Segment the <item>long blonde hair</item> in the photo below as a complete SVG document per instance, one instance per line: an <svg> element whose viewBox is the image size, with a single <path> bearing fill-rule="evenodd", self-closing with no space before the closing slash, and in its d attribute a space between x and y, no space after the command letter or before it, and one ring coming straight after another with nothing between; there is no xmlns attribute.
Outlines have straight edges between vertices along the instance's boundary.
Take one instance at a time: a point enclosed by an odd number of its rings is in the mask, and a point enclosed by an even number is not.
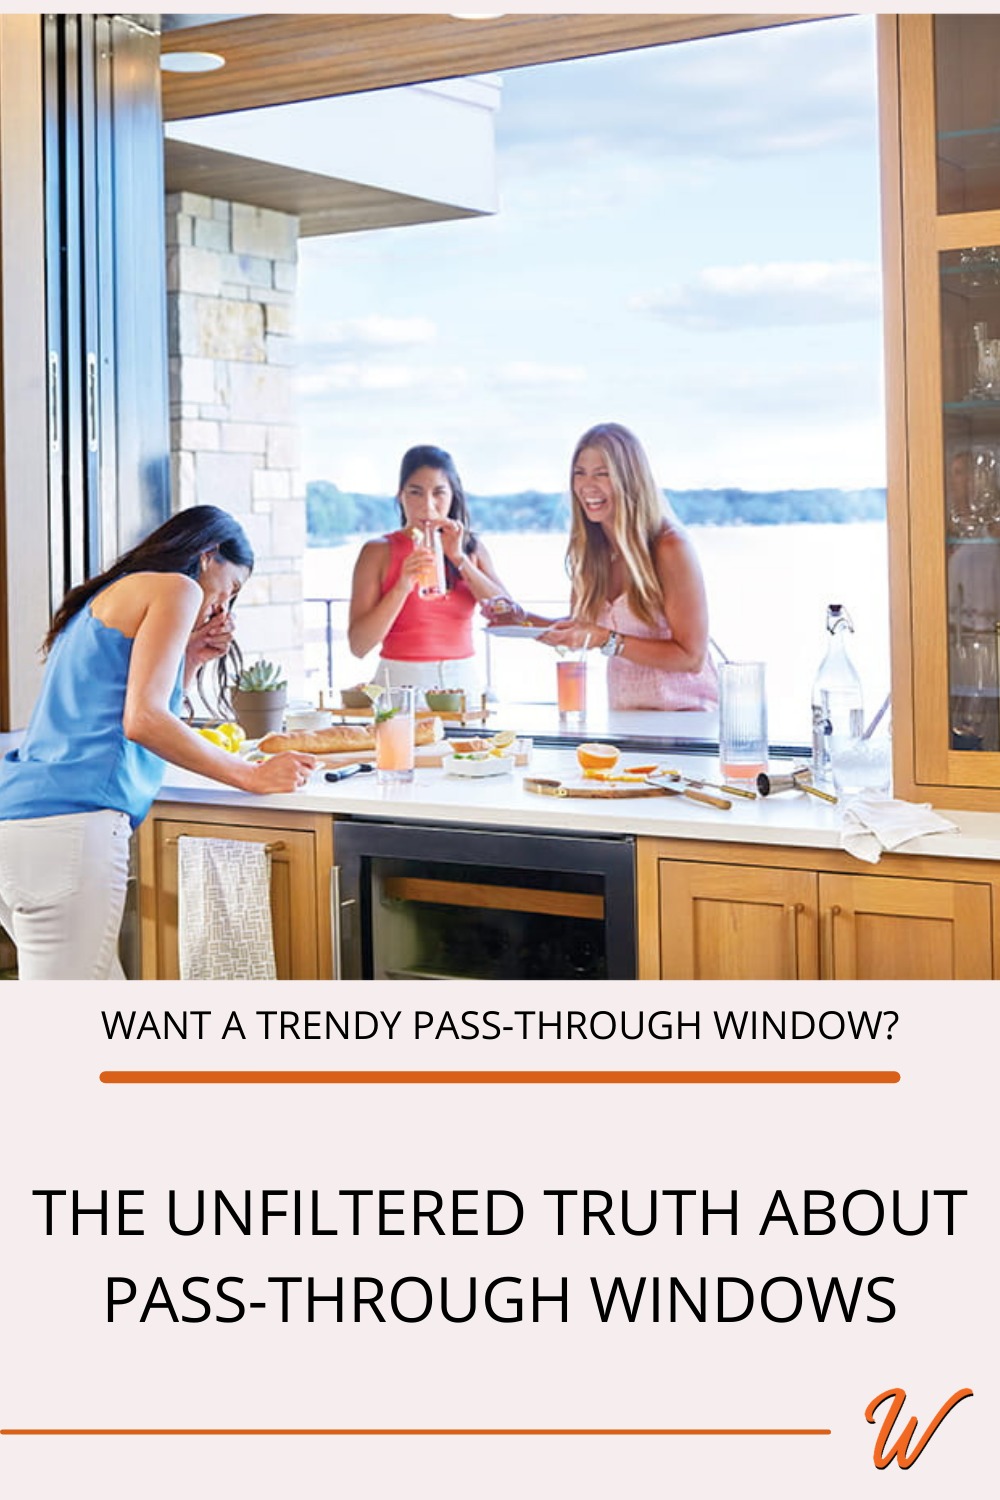
<svg viewBox="0 0 1000 1500"><path fill-rule="evenodd" d="M634 615L652 627L663 617L663 591L655 565L655 543L663 533L678 529L653 478L649 460L639 441L629 430L617 423L600 423L587 430L575 445L570 468L571 522L566 564L571 583L571 607L574 615L593 621L608 598L613 554L621 556L627 575L626 596ZM589 447L599 450L607 463L614 499L613 542L609 542L601 525L588 519L575 495L574 471L581 453Z"/></svg>

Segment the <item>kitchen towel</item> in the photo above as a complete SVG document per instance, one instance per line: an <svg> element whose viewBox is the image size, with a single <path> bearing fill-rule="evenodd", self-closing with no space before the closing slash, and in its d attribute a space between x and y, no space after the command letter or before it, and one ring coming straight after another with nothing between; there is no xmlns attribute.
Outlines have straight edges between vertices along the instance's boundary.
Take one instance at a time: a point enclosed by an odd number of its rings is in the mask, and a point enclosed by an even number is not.
<svg viewBox="0 0 1000 1500"><path fill-rule="evenodd" d="M877 863L883 851L892 851L913 838L939 831L957 831L957 826L934 812L929 804L913 804L873 791L861 791L842 805L842 846L854 856L870 863Z"/></svg>
<svg viewBox="0 0 1000 1500"><path fill-rule="evenodd" d="M265 843L183 836L178 839L178 911L180 974L181 980L275 980L276 974L270 904L270 854Z"/></svg>

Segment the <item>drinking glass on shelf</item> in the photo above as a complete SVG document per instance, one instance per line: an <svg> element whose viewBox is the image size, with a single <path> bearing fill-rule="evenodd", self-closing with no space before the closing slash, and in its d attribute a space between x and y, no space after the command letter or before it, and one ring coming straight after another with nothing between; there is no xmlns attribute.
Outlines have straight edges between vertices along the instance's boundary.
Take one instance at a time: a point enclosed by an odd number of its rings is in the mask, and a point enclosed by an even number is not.
<svg viewBox="0 0 1000 1500"><path fill-rule="evenodd" d="M377 780L381 783L413 782L414 776L415 752L415 728L414 687L383 688L375 704L375 752Z"/></svg>

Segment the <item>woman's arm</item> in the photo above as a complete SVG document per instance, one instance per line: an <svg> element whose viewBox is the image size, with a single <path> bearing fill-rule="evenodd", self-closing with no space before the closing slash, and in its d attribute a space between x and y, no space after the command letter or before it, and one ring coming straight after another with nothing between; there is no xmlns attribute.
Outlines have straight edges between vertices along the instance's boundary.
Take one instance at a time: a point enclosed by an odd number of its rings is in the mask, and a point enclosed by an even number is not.
<svg viewBox="0 0 1000 1500"><path fill-rule="evenodd" d="M671 630L672 639L650 639L629 635L624 636L620 655L633 662L671 672L696 672L704 665L708 644L708 611L703 579L696 553L688 539L678 532L663 533L656 543L654 562L661 589L664 612ZM573 617L553 627L542 639L546 644L580 647L588 636L590 648L605 646L612 632L607 627Z"/></svg>
<svg viewBox="0 0 1000 1500"><path fill-rule="evenodd" d="M498 578L494 565L486 548L480 543L473 554L460 553L461 560L455 564L474 597L478 602L507 593L503 584Z"/></svg>
<svg viewBox="0 0 1000 1500"><path fill-rule="evenodd" d="M261 793L290 791L303 784L317 761L311 756L288 752L253 764L214 745L181 722L169 708L180 665L203 602L202 591L194 581L178 574L143 575L144 599L132 647L122 722L127 737L174 764L244 791Z"/></svg>
<svg viewBox="0 0 1000 1500"><path fill-rule="evenodd" d="M381 541L372 541L363 546L354 569L348 624L348 644L353 655L360 658L365 656L383 641L399 614L409 594L417 582L421 567L428 554L427 548L414 548L403 561L399 578L388 592L382 594L382 583L389 558L389 543Z"/></svg>

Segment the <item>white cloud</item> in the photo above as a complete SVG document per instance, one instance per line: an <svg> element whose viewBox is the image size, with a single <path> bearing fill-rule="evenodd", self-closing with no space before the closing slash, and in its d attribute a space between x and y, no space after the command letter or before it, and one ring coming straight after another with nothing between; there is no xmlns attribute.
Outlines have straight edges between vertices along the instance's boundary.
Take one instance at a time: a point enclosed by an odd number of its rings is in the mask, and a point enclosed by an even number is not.
<svg viewBox="0 0 1000 1500"><path fill-rule="evenodd" d="M343 396L353 393L421 390L443 394L453 394L467 387L469 375L465 366L410 365L397 363L343 361L299 375L297 385L298 394L307 401L333 393Z"/></svg>
<svg viewBox="0 0 1000 1500"><path fill-rule="evenodd" d="M337 347L392 347L422 345L433 342L437 335L437 327L432 319L420 316L396 317L371 315L362 317L333 321L319 328L314 342Z"/></svg>
<svg viewBox="0 0 1000 1500"><path fill-rule="evenodd" d="M495 384L506 387L526 387L561 386L582 384L587 378L586 368L579 365L554 365L531 361L514 361L499 365L494 373Z"/></svg>
<svg viewBox="0 0 1000 1500"><path fill-rule="evenodd" d="M880 284L878 267L872 263L856 261L833 262L809 261L705 267L691 280L657 292L639 294L630 300L630 308L641 315L690 329L719 330L743 327L801 326L877 319L880 313Z"/></svg>

